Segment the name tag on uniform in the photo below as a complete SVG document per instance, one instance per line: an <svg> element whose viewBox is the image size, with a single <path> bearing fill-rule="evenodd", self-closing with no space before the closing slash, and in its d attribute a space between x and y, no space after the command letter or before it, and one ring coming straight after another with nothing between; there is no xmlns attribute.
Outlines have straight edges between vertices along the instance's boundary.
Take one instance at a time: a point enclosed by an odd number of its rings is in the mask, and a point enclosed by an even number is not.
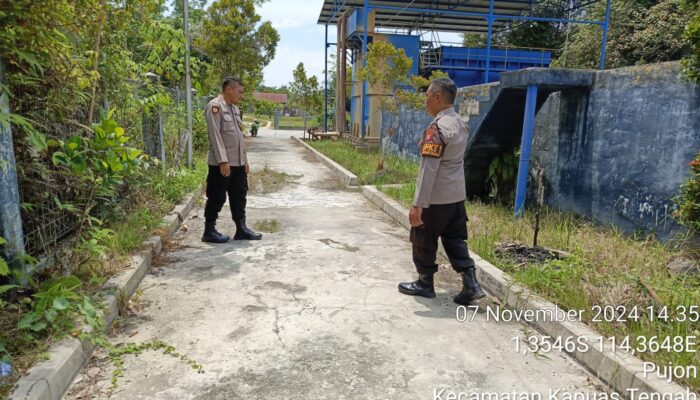
<svg viewBox="0 0 700 400"><path fill-rule="evenodd" d="M421 156L440 158L444 155L445 146L441 144L433 143L424 143L421 148Z"/></svg>

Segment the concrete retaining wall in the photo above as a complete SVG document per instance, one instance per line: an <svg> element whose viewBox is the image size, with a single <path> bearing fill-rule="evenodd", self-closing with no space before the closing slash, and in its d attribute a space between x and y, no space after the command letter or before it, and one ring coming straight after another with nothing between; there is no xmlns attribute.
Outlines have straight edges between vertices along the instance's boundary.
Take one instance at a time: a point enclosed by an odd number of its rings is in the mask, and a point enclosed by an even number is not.
<svg viewBox="0 0 700 400"><path fill-rule="evenodd" d="M662 239L668 239L682 229L672 220L673 200L689 170L688 163L700 149L700 86L683 80L680 63L664 63L597 72L590 95L586 90L574 89L552 94L537 115L531 167L539 165L545 168L545 202L550 206L589 217L603 224L612 224L629 233L640 231L654 232ZM384 152L417 159L417 143L423 130L431 120L424 111L401 109L398 114L383 112L382 143ZM534 199L534 180L531 172L528 199ZM457 97L461 98L467 88L462 88Z"/></svg>
<svg viewBox="0 0 700 400"><path fill-rule="evenodd" d="M416 110L401 106L399 112L395 113L384 111L382 114L382 125L381 140L383 151L386 153L416 160L418 159L418 144L425 129L433 119L423 110Z"/></svg>
<svg viewBox="0 0 700 400"><path fill-rule="evenodd" d="M668 239L681 229L670 216L674 208L672 198L676 195L689 170L688 163L700 149L700 86L684 81L679 63L659 64L599 72L589 96L585 91L573 90L552 94L537 115L531 167L539 165L545 168L545 203L560 209L591 217L601 223L612 224L629 233L638 231L655 232L661 239ZM534 179L531 173L529 199L533 199Z"/></svg>

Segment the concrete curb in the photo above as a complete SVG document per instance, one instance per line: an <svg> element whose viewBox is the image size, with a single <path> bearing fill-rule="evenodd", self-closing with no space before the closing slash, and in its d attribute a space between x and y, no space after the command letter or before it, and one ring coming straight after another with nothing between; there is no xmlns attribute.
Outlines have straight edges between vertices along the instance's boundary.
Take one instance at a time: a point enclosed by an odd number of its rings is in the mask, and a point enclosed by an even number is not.
<svg viewBox="0 0 700 400"><path fill-rule="evenodd" d="M83 341L76 338L67 338L51 346L48 352L49 359L35 365L22 377L18 381L9 399L14 400L57 400L61 399L75 377L90 358L95 346L87 340ZM105 306L103 315L107 329L118 316L120 305L131 297L150 268L153 257L162 251L162 242L160 236L153 236L143 242L143 249L130 257L130 267L121 274L109 280L107 285L115 288L114 294L105 295L102 301ZM172 236L195 205L197 200L202 196L204 188L201 186L189 195L164 218L162 226L168 236Z"/></svg>
<svg viewBox="0 0 700 400"><path fill-rule="evenodd" d="M616 391L622 394L626 398L631 398L628 389L638 389L639 393L660 393L687 396L687 389L675 383L669 383L653 374L647 377L643 377L643 361L628 353L617 353L607 350L601 351L595 346L591 346L589 351L585 352L576 351L568 354ZM533 293L523 286L516 284L510 276L471 251L472 258L476 261L478 278L483 286L500 300L504 305L520 311L527 310L556 310L556 305ZM539 321L530 324L542 333L554 337L586 337L589 343L596 343L603 337L582 322L573 322ZM407 229L411 229L408 219L408 209L373 186L363 186L362 193L369 201L377 206L396 222ZM440 256L447 258L444 250L440 247Z"/></svg>
<svg viewBox="0 0 700 400"><path fill-rule="evenodd" d="M312 153L318 160L324 164L336 174L340 178L342 182L348 186L358 186L359 180L357 176L329 158L319 152L312 147L307 144L302 140L296 137L290 137L294 140Z"/></svg>

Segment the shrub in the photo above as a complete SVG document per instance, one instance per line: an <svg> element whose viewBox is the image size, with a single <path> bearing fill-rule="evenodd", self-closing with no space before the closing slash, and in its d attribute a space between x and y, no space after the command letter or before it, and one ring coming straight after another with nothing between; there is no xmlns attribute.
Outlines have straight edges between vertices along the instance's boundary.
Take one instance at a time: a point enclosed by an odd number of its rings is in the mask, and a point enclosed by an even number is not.
<svg viewBox="0 0 700 400"><path fill-rule="evenodd" d="M700 233L700 151L693 160L689 164L691 168L690 173L685 183L681 186L680 193L674 200L678 208L674 213L674 218L680 223L685 226L693 233Z"/></svg>

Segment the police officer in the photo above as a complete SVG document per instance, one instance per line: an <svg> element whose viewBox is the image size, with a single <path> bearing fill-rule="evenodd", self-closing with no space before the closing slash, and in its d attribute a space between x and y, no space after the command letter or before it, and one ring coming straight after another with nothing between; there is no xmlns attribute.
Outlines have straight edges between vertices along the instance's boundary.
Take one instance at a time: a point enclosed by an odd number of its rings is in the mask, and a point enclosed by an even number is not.
<svg viewBox="0 0 700 400"><path fill-rule="evenodd" d="M222 93L216 98L210 101L205 110L210 145L208 156L209 167L206 190L207 200L205 207L205 230L202 238L202 242L223 243L228 241L229 237L218 232L215 228L217 217L225 202L228 195L232 217L236 227L235 240L260 240L263 236L247 228L245 211L248 186L247 176L249 169L244 141L243 126L239 110L237 106L243 99L244 88L241 80L231 77L226 77L222 84Z"/></svg>
<svg viewBox="0 0 700 400"><path fill-rule="evenodd" d="M485 296L476 278L474 260L469 256L467 244L467 217L465 207L466 193L463 161L468 137L468 127L453 107L457 91L455 83L446 77L432 80L427 92L426 105L428 113L435 118L424 132L419 147L421 157L420 168L413 204L408 215L411 226L410 238L412 245L413 260L419 276L416 281L399 283L399 289L401 293L431 298L436 298L433 276L439 268L436 262L438 239L440 237L452 267L462 276L463 290L452 299L459 304L467 304Z"/></svg>

